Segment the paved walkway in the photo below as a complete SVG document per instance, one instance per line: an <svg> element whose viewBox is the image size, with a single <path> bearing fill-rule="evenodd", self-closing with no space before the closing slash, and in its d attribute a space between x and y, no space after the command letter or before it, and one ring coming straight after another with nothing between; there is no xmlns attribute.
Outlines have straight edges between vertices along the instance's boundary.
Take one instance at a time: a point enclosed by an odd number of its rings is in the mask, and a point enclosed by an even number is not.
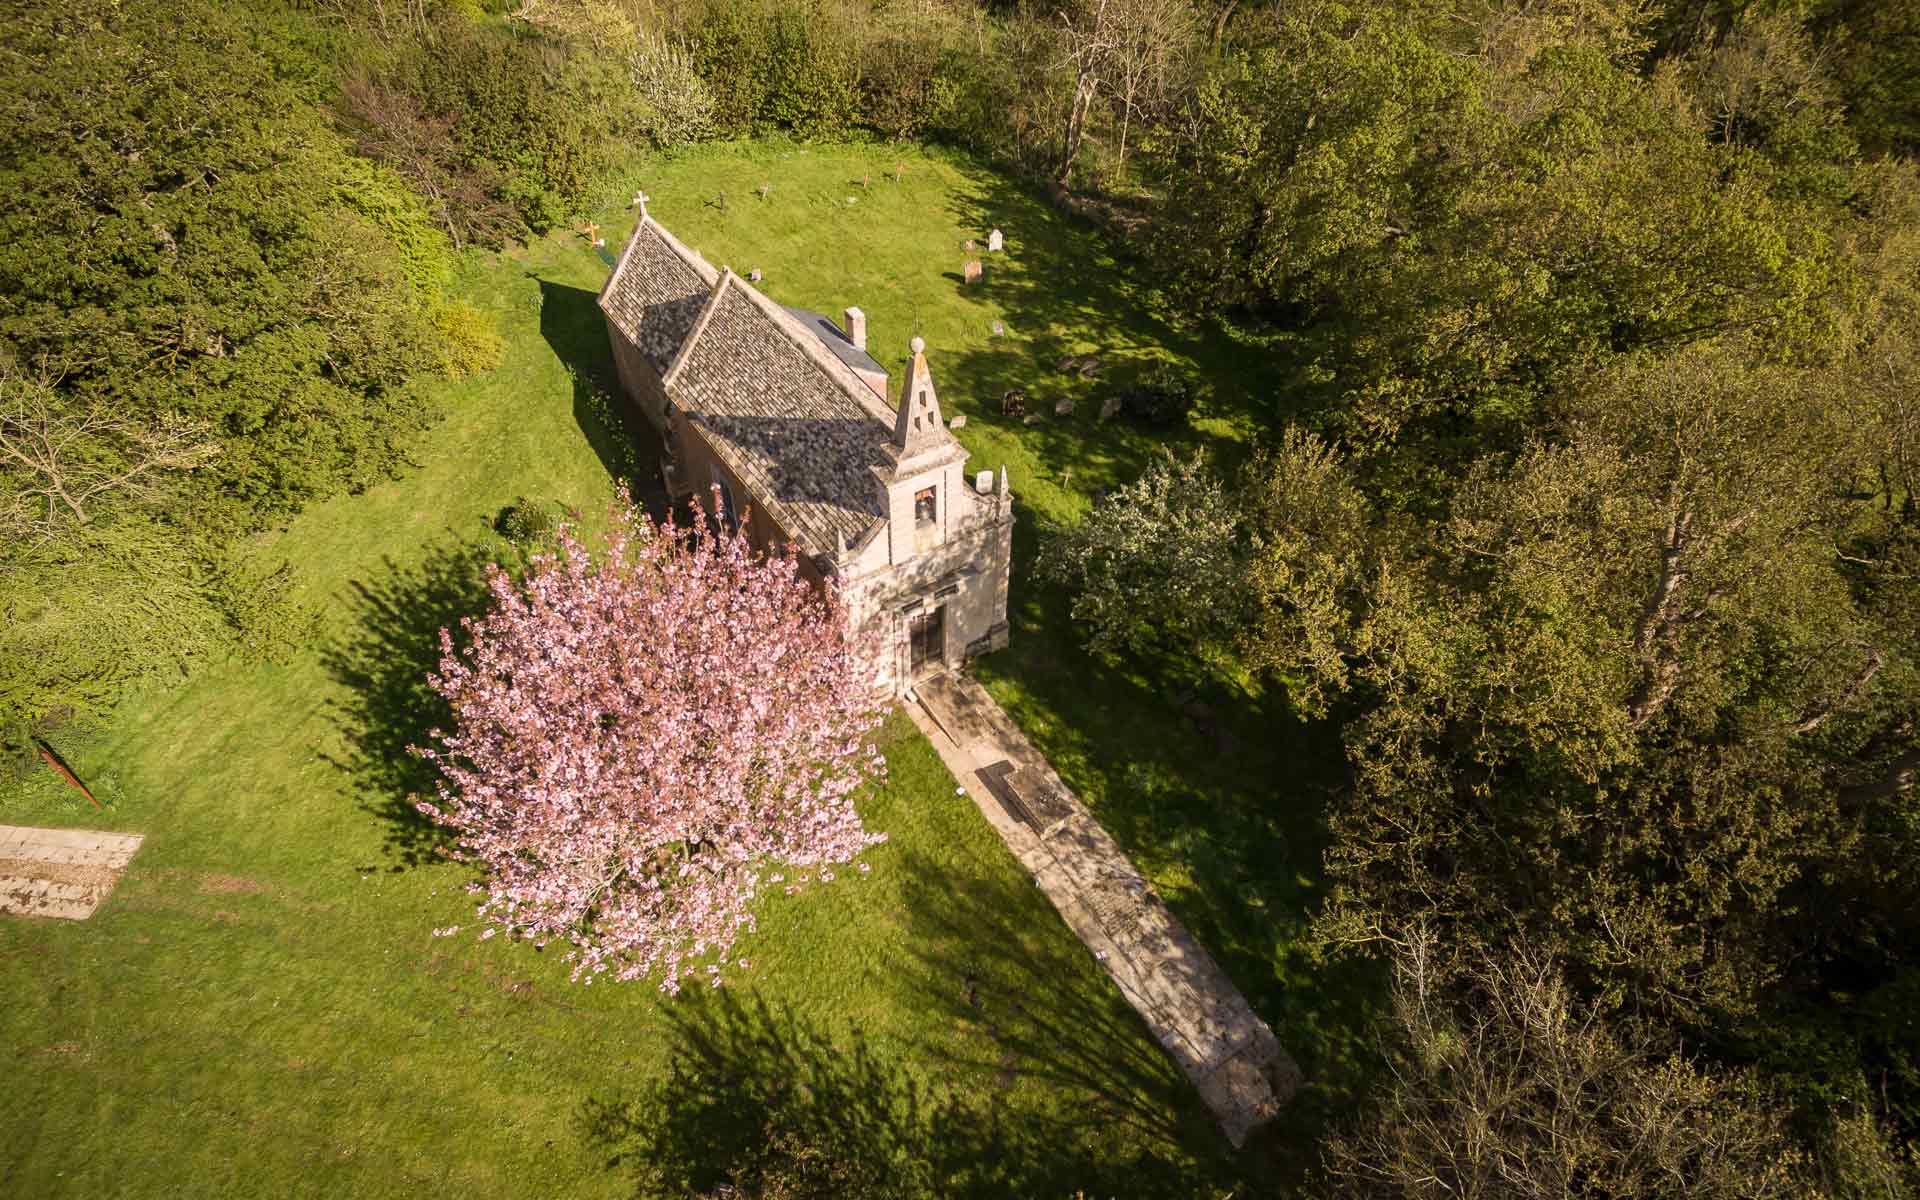
<svg viewBox="0 0 1920 1200"><path fill-rule="evenodd" d="M0 825L0 913L79 920L89 918L104 900L144 839L139 835L77 830L45 829Z"/></svg>
<svg viewBox="0 0 1920 1200"><path fill-rule="evenodd" d="M1117 845L975 680L950 674L919 684L907 709L954 774L1072 928L1105 967L1164 1048L1195 1085L1236 1148L1253 1128L1271 1119L1299 1087L1300 1070L1217 964L1172 914Z"/></svg>

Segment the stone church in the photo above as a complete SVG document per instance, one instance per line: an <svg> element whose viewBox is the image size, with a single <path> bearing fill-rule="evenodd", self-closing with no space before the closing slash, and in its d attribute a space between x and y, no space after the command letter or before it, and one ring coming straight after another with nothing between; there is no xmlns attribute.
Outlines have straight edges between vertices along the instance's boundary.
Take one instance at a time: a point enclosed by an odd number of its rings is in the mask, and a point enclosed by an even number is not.
<svg viewBox="0 0 1920 1200"><path fill-rule="evenodd" d="M967 476L964 451L944 422L922 339L912 338L910 360L895 401L886 371L868 352L866 317L856 306L845 309L843 328L824 315L779 305L728 269L717 270L651 218L642 202L641 218L599 297L622 385L659 432L668 451L661 469L674 504L716 488L724 520L743 521L758 545L793 547L808 578L837 585L858 643L875 656L878 686L891 694L1006 643L1012 512L1005 471Z"/></svg>

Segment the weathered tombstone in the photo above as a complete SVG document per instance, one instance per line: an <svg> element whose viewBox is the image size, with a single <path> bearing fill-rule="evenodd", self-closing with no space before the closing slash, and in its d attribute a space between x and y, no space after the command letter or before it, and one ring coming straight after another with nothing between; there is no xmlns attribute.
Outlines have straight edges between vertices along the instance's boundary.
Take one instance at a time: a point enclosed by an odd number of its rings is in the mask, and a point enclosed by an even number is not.
<svg viewBox="0 0 1920 1200"><path fill-rule="evenodd" d="M1008 391L1004 394L1001 404L1001 411L1003 415L1025 415L1027 395L1023 389L1016 388Z"/></svg>
<svg viewBox="0 0 1920 1200"><path fill-rule="evenodd" d="M1054 411L1057 416L1067 416L1072 414L1075 410L1075 402L1071 400L1060 400L1055 406Z"/></svg>
<svg viewBox="0 0 1920 1200"><path fill-rule="evenodd" d="M972 284L980 282L983 277L983 265L978 259L967 261L963 268L963 276L965 284Z"/></svg>
<svg viewBox="0 0 1920 1200"><path fill-rule="evenodd" d="M1106 396L1102 401L1099 413L1099 419L1103 421L1111 419L1119 414L1122 404L1121 398L1117 393Z"/></svg>
<svg viewBox="0 0 1920 1200"><path fill-rule="evenodd" d="M954 416L949 422L949 428L956 430L964 428L967 420L966 415L962 414Z"/></svg>
<svg viewBox="0 0 1920 1200"><path fill-rule="evenodd" d="M976 245L973 239L969 238L963 241L963 251L971 256L976 250Z"/></svg>
<svg viewBox="0 0 1920 1200"><path fill-rule="evenodd" d="M1005 336L1005 328L1003 322L995 320L992 325L992 332L995 337Z"/></svg>
<svg viewBox="0 0 1920 1200"><path fill-rule="evenodd" d="M994 472L988 468L976 472L974 484L977 493L984 494L992 494L994 483Z"/></svg>
<svg viewBox="0 0 1920 1200"><path fill-rule="evenodd" d="M760 197L763 201L767 199L771 190L771 184L763 182L757 190Z"/></svg>
<svg viewBox="0 0 1920 1200"><path fill-rule="evenodd" d="M763 277L759 268L750 269L749 276L749 280L754 283L760 283Z"/></svg>
<svg viewBox="0 0 1920 1200"><path fill-rule="evenodd" d="M894 171L894 180L897 186L901 181L904 171L904 167L901 163L897 161Z"/></svg>
<svg viewBox="0 0 1920 1200"><path fill-rule="evenodd" d="M1001 252L1004 248L1004 235L1000 229L995 228L989 233L987 247L989 252Z"/></svg>

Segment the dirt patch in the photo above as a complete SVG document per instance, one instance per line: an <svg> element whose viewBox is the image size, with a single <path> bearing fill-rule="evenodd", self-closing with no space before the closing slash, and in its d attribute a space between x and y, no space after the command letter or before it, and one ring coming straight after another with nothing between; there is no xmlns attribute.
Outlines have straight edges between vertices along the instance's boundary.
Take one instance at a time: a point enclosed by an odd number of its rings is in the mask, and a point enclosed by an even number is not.
<svg viewBox="0 0 1920 1200"><path fill-rule="evenodd" d="M38 860L0 857L0 876L82 886L109 886L117 879L118 872L99 866L54 863Z"/></svg>
<svg viewBox="0 0 1920 1200"><path fill-rule="evenodd" d="M201 877L198 890L202 894L256 894L264 892L268 889L261 883L242 877L220 874L208 874Z"/></svg>

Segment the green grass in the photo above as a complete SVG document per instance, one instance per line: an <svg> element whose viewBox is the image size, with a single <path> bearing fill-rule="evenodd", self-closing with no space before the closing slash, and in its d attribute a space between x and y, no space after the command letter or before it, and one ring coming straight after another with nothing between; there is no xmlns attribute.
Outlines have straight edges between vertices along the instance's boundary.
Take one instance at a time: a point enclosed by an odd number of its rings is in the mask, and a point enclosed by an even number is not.
<svg viewBox="0 0 1920 1200"><path fill-rule="evenodd" d="M773 298L831 313L862 305L877 358L897 371L911 335L927 337L936 383L977 468L1008 465L1019 507L1013 647L981 664L982 676L1213 950L1313 1077L1318 1092L1244 1155L1228 1152L1179 1074L908 725L889 726L890 781L863 809L892 840L868 855L873 870L770 902L728 989L669 1002L645 985L575 987L555 954L428 933L468 913L462 870L438 861L405 797L428 782L404 751L435 715L421 677L435 659L434 629L476 608L479 564L510 553L489 522L523 494L596 512L614 476L645 486L654 448L626 440L594 295L607 270L580 237L555 235L515 254L471 258L460 288L499 321L508 353L499 371L446 388L448 413L405 478L315 507L256 548L295 565L299 595L325 612L320 641L286 666L222 666L131 700L109 726L57 744L112 808L99 815L45 772L0 795L0 821L140 830L148 841L103 911L88 923L0 922L1 1195L394 1195L457 1189L484 1196L634 1194L636 1161L691 1181L748 1153L774 1112L766 1081L806 1073L812 1094L861 1097L835 1135L879 1156L913 1147L957 1195L1187 1195L1290 1172L1316 1120L1357 1075L1353 1033L1365 982L1315 964L1299 947L1317 883L1321 796L1338 749L1256 690L1185 673L1178 662L1089 660L1059 597L1024 579L1046 524L1074 518L1094 487L1131 479L1164 437L1096 418L1098 383L1059 375L1061 355L1101 353L1113 378L1160 357L1189 362L1214 384L1214 399L1181 440L1237 453L1272 406L1229 345L1163 319L1098 242L999 177L959 159L889 147L820 148L766 143L706 149L638 172L656 216L715 263L762 270ZM962 287L960 242L999 225L1009 238L982 286ZM984 1117L955 1128L921 1100L929 1087ZM999 394L1027 388L1034 425L999 417ZM600 217L615 249L632 218ZM1212 707L1194 723L1175 700Z"/></svg>

